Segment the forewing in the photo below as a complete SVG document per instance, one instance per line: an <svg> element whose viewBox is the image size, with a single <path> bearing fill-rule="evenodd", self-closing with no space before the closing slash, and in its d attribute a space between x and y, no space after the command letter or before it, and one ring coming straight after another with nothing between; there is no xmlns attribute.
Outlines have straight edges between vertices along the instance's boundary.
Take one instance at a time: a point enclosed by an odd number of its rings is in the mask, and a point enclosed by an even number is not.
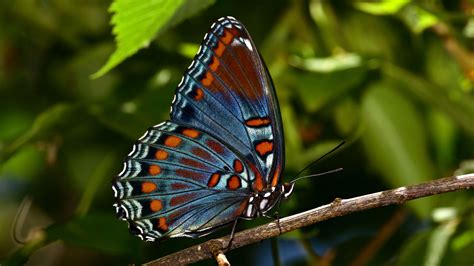
<svg viewBox="0 0 474 266"><path fill-rule="evenodd" d="M283 133L277 99L272 81L260 56L247 31L241 23L232 17L223 17L213 24L209 32L205 37L199 51L194 60L184 75L177 89L171 112L172 121L189 125L211 134L246 158L250 168L254 171L256 180L252 181L253 190L260 191L268 185L275 186L278 182L284 163Z"/></svg>

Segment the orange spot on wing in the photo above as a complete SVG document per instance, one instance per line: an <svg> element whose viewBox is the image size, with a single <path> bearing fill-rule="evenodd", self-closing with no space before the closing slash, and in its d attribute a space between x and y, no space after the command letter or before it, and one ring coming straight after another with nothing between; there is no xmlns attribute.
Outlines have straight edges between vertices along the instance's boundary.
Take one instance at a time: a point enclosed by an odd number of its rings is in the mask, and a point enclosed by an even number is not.
<svg viewBox="0 0 474 266"><path fill-rule="evenodd" d="M155 158L158 160L164 160L168 158L168 152L163 150L157 150L155 154Z"/></svg>
<svg viewBox="0 0 474 266"><path fill-rule="evenodd" d="M163 207L163 205L161 201L159 200L152 200L150 203L150 208L153 212L157 212L161 210Z"/></svg>
<svg viewBox="0 0 474 266"><path fill-rule="evenodd" d="M156 190L157 189L157 185L155 183L151 182L143 182L141 187L141 191L144 193L150 193Z"/></svg>
<svg viewBox="0 0 474 266"><path fill-rule="evenodd" d="M168 229L168 225L165 217L161 217L157 219L157 229L161 232L166 232Z"/></svg>
<svg viewBox="0 0 474 266"><path fill-rule="evenodd" d="M239 177L235 175L232 175L227 181L227 188L231 190L235 190L241 187L241 181Z"/></svg>
<svg viewBox="0 0 474 266"><path fill-rule="evenodd" d="M194 98L196 101L200 101L204 96L204 92L201 90L203 89L197 88L195 90L196 96L195 94Z"/></svg>
<svg viewBox="0 0 474 266"><path fill-rule="evenodd" d="M272 152L273 150L273 142L271 141L263 141L254 146L259 155L263 157L264 156Z"/></svg>
<svg viewBox="0 0 474 266"><path fill-rule="evenodd" d="M243 170L243 165L241 161L236 159L235 161L234 159L234 162L233 167L236 172L239 173L243 172L244 168Z"/></svg>
<svg viewBox="0 0 474 266"><path fill-rule="evenodd" d="M211 72L208 71L206 74L205 78L203 79L202 80L202 84L207 87L211 85L214 79L214 78Z"/></svg>
<svg viewBox="0 0 474 266"><path fill-rule="evenodd" d="M148 172L152 175L157 175L161 173L161 169L160 166L156 165L150 165L149 170L148 168Z"/></svg>
<svg viewBox="0 0 474 266"><path fill-rule="evenodd" d="M250 119L245 122L246 125L250 127L258 127L265 126L269 125L271 121L270 120L269 118L253 118L255 119Z"/></svg>
<svg viewBox="0 0 474 266"><path fill-rule="evenodd" d="M169 147L175 147L179 146L182 140L178 137L174 136L168 136L165 141L164 144Z"/></svg>
<svg viewBox="0 0 474 266"><path fill-rule="evenodd" d="M213 173L215 174L212 174L210 179L209 180L207 185L209 186L207 187L214 187L219 183L221 176L221 174L217 173Z"/></svg>
<svg viewBox="0 0 474 266"><path fill-rule="evenodd" d="M233 34L228 30L224 30L224 35L225 36L221 37L221 41L225 44L228 45L231 41L232 43L233 37L234 39L234 34Z"/></svg>
<svg viewBox="0 0 474 266"><path fill-rule="evenodd" d="M191 138L197 138L200 134L197 130L193 129L187 129L189 128L182 130L182 134Z"/></svg>
<svg viewBox="0 0 474 266"><path fill-rule="evenodd" d="M222 55L225 50L225 46L222 42L218 42L218 46L214 49L215 54L219 57L222 56Z"/></svg>
<svg viewBox="0 0 474 266"><path fill-rule="evenodd" d="M212 64L209 66L212 71L216 71L220 64L220 63L217 57L215 55L212 60Z"/></svg>

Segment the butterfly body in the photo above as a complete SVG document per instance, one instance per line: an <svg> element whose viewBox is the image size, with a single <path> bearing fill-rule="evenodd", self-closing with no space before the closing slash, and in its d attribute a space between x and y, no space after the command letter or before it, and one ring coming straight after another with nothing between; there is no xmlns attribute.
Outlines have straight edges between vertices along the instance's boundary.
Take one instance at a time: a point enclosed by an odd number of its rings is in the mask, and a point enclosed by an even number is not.
<svg viewBox="0 0 474 266"><path fill-rule="evenodd" d="M292 192L293 185L281 185L281 176L284 166L284 152L283 133L277 99L270 76L247 31L240 22L231 17L223 17L212 25L191 65L185 73L176 90L170 113L171 119L151 128L138 140L125 160L123 169L113 182L116 212L121 219L128 221L130 230L144 240L152 240L179 236L196 237L205 235L240 218L249 219L263 215Z"/></svg>

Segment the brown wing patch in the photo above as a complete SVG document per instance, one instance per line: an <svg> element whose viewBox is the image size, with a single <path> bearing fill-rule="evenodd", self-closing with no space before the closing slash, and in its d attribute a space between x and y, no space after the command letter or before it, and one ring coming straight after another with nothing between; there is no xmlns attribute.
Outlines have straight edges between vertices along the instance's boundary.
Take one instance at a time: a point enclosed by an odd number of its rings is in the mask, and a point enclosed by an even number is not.
<svg viewBox="0 0 474 266"><path fill-rule="evenodd" d="M181 195L173 197L170 201L169 205L173 207L190 201L193 198L188 194L183 194L185 195Z"/></svg>
<svg viewBox="0 0 474 266"><path fill-rule="evenodd" d="M182 190L191 188L193 187L183 183L172 183L171 186L172 189L175 190Z"/></svg>
<svg viewBox="0 0 474 266"><path fill-rule="evenodd" d="M185 165L201 169L204 168L206 168L205 165L195 160L187 158L182 158L181 160L180 158L180 163L184 164Z"/></svg>
<svg viewBox="0 0 474 266"><path fill-rule="evenodd" d="M249 166L251 170L254 174L255 175L255 179L252 184L252 187L254 191L263 191L265 185L264 182L263 178L259 171L257 169L255 165L251 164L249 164Z"/></svg>
<svg viewBox="0 0 474 266"><path fill-rule="evenodd" d="M277 166L275 170L275 172L272 178L271 184L273 188L274 187L277 185L280 178L281 167L279 166Z"/></svg>
<svg viewBox="0 0 474 266"><path fill-rule="evenodd" d="M189 170L183 169L178 169L175 171L177 175L184 177L192 178L193 177L196 175L195 172Z"/></svg>
<svg viewBox="0 0 474 266"><path fill-rule="evenodd" d="M207 146L208 146L214 151L219 154L223 154L224 152L224 148L221 144L216 141L212 140L207 140L206 142Z"/></svg>
<svg viewBox="0 0 474 266"><path fill-rule="evenodd" d="M211 154L204 150L204 149L197 147L195 147L191 149L191 153L201 158L206 160L210 160L212 158Z"/></svg>

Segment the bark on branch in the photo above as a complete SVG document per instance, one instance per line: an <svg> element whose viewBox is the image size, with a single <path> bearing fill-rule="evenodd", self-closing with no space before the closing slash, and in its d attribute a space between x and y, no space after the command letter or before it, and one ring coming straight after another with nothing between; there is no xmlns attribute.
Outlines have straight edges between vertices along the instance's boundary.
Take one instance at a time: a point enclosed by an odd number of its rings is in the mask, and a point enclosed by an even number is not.
<svg viewBox="0 0 474 266"><path fill-rule="evenodd" d="M439 179L416 185L398 188L370 194L348 199L335 199L332 203L310 210L287 217L283 218L279 220L281 233L285 233L306 226L322 221L356 212L394 204L402 204L406 201L428 196L465 189L469 189L474 188L474 173L465 175L450 177ZM147 266L188 264L213 257L213 254L223 254L218 251L224 249L227 245L230 236L226 236L221 238L210 240L204 243L190 247L185 249L150 262L146 263ZM280 235L280 231L275 221L253 228L235 234L231 249L234 249L269 238Z"/></svg>

